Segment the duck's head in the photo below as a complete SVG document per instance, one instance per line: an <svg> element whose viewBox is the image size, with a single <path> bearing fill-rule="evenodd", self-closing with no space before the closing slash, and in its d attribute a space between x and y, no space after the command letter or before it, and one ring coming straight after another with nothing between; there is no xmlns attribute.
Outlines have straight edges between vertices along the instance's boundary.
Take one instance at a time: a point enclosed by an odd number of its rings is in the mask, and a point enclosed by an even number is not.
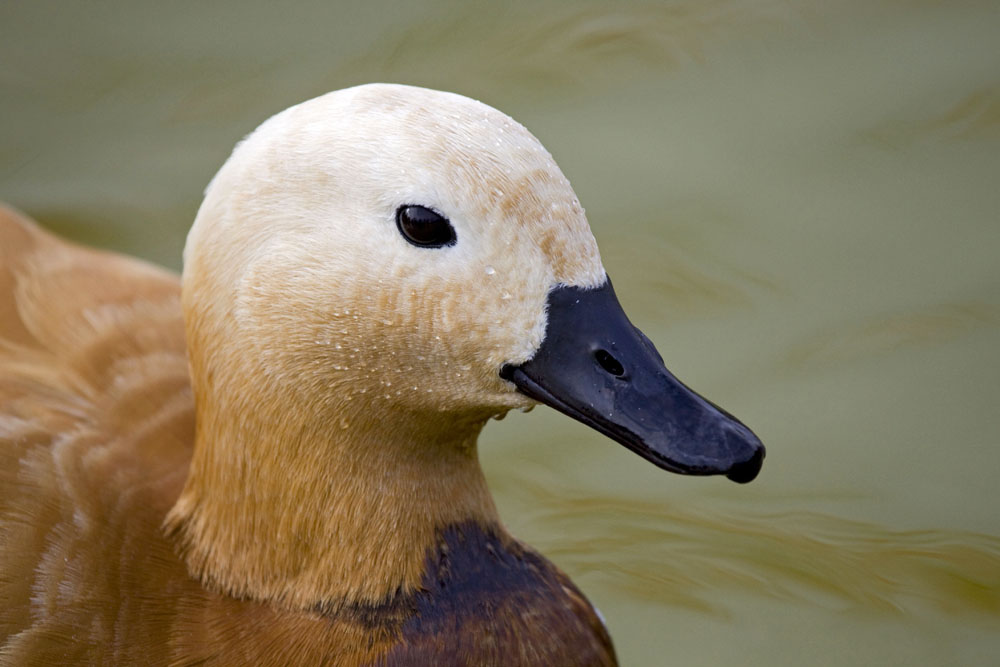
<svg viewBox="0 0 1000 667"><path fill-rule="evenodd" d="M745 426L680 383L667 370L653 346L626 318L609 283L581 205L551 156L525 128L495 109L457 95L398 85L368 85L332 93L289 109L267 121L241 144L208 189L185 252L184 296L195 388L199 403L224 396L228 409L253 413L270 404L278 420L293 412L303 422L344 429L361 422L373 427L388 414L405 415L422 438L460 422L481 423L490 415L541 401L591 426L665 469L688 474L725 474L737 481L750 481L759 470L764 448Z"/></svg>

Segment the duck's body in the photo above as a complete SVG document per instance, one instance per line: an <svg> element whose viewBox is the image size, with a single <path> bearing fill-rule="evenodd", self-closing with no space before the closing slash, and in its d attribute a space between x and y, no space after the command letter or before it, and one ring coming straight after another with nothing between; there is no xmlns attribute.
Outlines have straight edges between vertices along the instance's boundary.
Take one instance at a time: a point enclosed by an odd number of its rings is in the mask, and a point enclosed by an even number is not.
<svg viewBox="0 0 1000 667"><path fill-rule="evenodd" d="M752 480L764 451L749 430L679 383L619 307L578 200L551 157L523 127L489 107L459 96L403 86L373 85L339 91L293 107L266 122L240 145L209 187L186 246L183 280L137 261L64 243L13 212L0 213L0 664L615 665L609 635L592 607L562 572L504 531L477 460L476 439L489 417L539 400L582 420L668 470Z"/></svg>

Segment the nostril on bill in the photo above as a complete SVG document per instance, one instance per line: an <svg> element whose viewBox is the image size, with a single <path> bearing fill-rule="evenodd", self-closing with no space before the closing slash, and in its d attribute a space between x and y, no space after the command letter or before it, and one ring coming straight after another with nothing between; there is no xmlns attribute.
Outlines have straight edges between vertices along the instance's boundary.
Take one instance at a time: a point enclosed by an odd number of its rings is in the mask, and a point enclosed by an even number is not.
<svg viewBox="0 0 1000 667"><path fill-rule="evenodd" d="M608 352L602 349L598 349L594 355L597 362L605 371L617 377L621 377L625 374L624 366Z"/></svg>

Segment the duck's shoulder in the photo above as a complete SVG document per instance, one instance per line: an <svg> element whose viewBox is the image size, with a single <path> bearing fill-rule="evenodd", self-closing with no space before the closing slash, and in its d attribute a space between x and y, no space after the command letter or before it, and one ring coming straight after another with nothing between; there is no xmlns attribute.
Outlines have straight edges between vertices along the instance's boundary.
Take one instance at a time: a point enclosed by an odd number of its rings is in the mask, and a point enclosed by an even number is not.
<svg viewBox="0 0 1000 667"><path fill-rule="evenodd" d="M545 664L616 665L611 639L591 604L562 571L538 553L501 531L469 523L450 527L442 532L437 547L430 552L421 592L394 602L403 614L397 638L383 661L388 665L435 664L532 665Z"/></svg>
<svg viewBox="0 0 1000 667"><path fill-rule="evenodd" d="M90 501L105 493L121 494L115 483L144 482L164 464L167 469L185 468L193 442L193 411L177 276L139 260L66 242L41 229L23 215L0 206L0 456L9 457L11 465L0 468L0 497L31 493L24 483L31 480L38 487L47 473L16 471L34 457L38 466L49 460L52 474L63 478L51 488ZM123 475L122 466L131 466L135 476ZM89 482L103 488L84 489Z"/></svg>
<svg viewBox="0 0 1000 667"><path fill-rule="evenodd" d="M134 259L70 244L46 232L18 212L0 207L0 545L0 637L20 634L22 642L63 627L81 632L68 617L90 609L86 600L111 600L120 587L108 567L155 540L162 516L179 491L192 447L193 415L176 276Z"/></svg>

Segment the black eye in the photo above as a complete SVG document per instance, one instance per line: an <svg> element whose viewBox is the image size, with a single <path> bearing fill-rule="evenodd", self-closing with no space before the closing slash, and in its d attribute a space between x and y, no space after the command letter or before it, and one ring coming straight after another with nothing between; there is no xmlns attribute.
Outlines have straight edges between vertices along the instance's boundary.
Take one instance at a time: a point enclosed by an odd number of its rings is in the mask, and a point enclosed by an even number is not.
<svg viewBox="0 0 1000 667"><path fill-rule="evenodd" d="M418 205L405 205L398 208L396 214L397 227L406 240L415 246L433 248L454 245L457 239L454 229L448 219L428 208Z"/></svg>

